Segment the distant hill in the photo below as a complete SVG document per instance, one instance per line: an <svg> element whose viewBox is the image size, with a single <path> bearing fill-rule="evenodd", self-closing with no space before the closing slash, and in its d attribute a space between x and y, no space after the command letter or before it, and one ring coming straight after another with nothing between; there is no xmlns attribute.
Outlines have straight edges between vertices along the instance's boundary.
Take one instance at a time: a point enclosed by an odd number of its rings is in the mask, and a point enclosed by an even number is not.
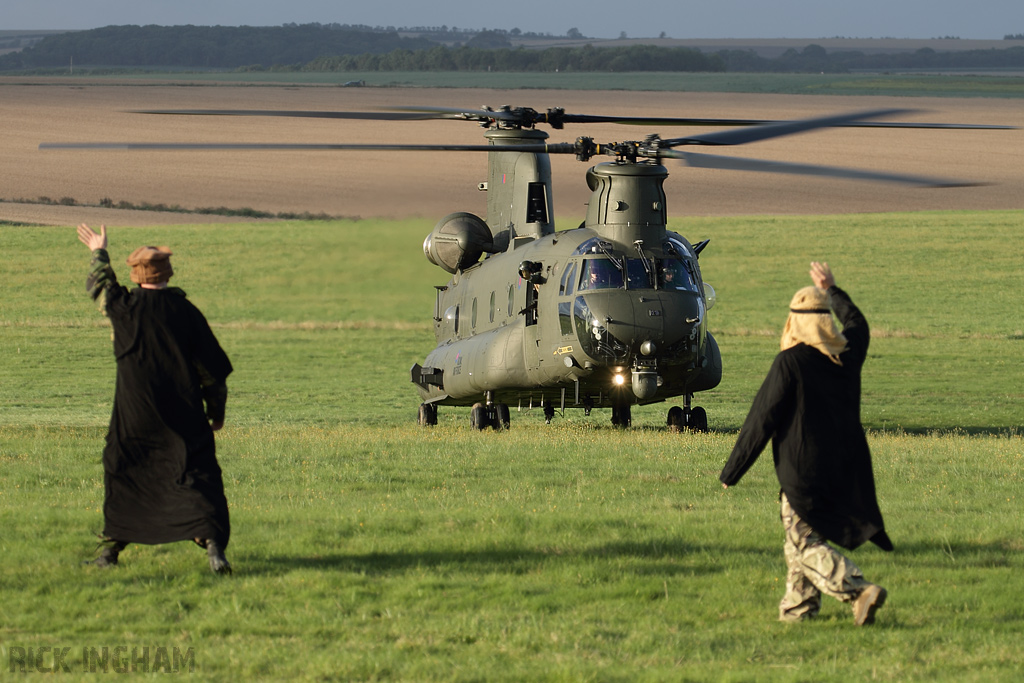
<svg viewBox="0 0 1024 683"><path fill-rule="evenodd" d="M571 28L564 36L500 30L479 31L441 27L394 28L327 24L286 25L277 27L113 26L74 32L0 32L0 47L12 45L7 54L0 54L0 71L62 69L73 61L75 68L170 69L258 69L331 71L482 71L693 71L841 73L860 70L1023 69L1024 65L1024 35L1001 40L963 40L949 37L926 40L833 38L823 39L700 39L646 38L592 39Z"/></svg>
<svg viewBox="0 0 1024 683"><path fill-rule="evenodd" d="M47 37L67 32L66 31L54 30L40 30L36 31L28 30L0 30L0 55L16 52L32 46Z"/></svg>

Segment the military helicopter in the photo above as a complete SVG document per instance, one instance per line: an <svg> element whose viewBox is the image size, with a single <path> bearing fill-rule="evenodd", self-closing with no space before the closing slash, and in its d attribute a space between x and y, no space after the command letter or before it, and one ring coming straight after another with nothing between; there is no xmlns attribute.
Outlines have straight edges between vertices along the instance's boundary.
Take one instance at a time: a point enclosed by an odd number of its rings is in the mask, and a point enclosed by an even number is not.
<svg viewBox="0 0 1024 683"><path fill-rule="evenodd" d="M722 355L707 323L716 295L704 279L698 258L710 241L693 242L668 228L665 159L694 167L815 175L936 187L961 186L962 182L878 172L747 159L680 151L679 147L738 145L829 127L1004 128L999 126L889 122L876 121L908 110L882 109L793 121L666 118L576 115L555 107L544 112L507 106L496 109L409 107L383 112L263 111L255 110L172 110L140 112L150 114L314 117L405 121L445 119L475 122L484 128L485 145L130 143L43 143L40 148L171 149L303 149L431 151L487 151L489 176L478 188L488 193L486 219L467 212L454 212L440 219L423 243L425 257L451 275L447 284L437 285L433 319L437 347L409 371L420 396L418 423L427 426L437 424L438 406L469 406L473 428L509 429L511 408L541 408L549 423L557 410L611 408L612 425L629 427L632 407L682 397L683 405L669 408L666 421L671 430L708 430L706 409L692 405L695 394L718 387L723 375ZM586 180L592 192L584 222L576 229L555 231L550 154L571 154L584 163L600 155L612 158L587 169ZM555 129L586 122L653 126L729 126L728 130L667 139L651 134L638 141L602 143L583 136L570 143L547 143L548 134L536 128L543 123Z"/></svg>

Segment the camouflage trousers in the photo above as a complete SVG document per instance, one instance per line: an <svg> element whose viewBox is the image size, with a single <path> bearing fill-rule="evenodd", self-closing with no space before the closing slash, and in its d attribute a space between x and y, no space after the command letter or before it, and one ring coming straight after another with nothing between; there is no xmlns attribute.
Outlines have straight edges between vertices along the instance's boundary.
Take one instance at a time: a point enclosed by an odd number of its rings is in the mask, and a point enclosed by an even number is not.
<svg viewBox="0 0 1024 683"><path fill-rule="evenodd" d="M820 609L822 592L843 602L850 603L866 588L872 584L865 580L860 570L854 563L834 549L791 508L784 492L781 497L781 517L786 533L784 549L788 567L786 583L786 593L779 606L779 617L781 621L797 621L813 617Z"/></svg>

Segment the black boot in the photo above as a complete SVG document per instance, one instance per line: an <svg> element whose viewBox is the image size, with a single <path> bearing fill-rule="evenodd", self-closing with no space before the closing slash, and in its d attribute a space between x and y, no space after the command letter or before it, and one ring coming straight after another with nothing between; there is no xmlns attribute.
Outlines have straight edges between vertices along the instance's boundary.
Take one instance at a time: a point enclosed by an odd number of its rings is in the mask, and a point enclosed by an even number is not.
<svg viewBox="0 0 1024 683"><path fill-rule="evenodd" d="M100 552L99 556L93 560L84 562L87 564L91 564L98 567L110 567L117 566L119 554L127 545L127 543L118 541L111 539L105 539L99 543Z"/></svg>
<svg viewBox="0 0 1024 683"><path fill-rule="evenodd" d="M218 543L212 539L206 539L206 546L210 567L213 572L217 574L231 574L232 570L231 566Z"/></svg>

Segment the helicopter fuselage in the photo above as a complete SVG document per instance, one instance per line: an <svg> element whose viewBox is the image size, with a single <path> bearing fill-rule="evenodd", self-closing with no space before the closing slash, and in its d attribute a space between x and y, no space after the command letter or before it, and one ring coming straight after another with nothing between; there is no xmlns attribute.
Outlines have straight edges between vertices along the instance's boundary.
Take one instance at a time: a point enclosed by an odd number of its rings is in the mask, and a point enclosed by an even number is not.
<svg viewBox="0 0 1024 683"><path fill-rule="evenodd" d="M601 164L587 175L594 193L586 222L580 228L538 236L510 237L504 250L456 271L447 285L438 288L434 324L437 347L411 372L425 404L471 405L481 401L532 406L547 403L564 406L596 407L651 403L712 388L721 380L721 355L707 325L708 300L695 248L682 236L665 228L661 182L668 173L659 164L644 167ZM618 194L627 193L632 207L626 207Z"/></svg>

